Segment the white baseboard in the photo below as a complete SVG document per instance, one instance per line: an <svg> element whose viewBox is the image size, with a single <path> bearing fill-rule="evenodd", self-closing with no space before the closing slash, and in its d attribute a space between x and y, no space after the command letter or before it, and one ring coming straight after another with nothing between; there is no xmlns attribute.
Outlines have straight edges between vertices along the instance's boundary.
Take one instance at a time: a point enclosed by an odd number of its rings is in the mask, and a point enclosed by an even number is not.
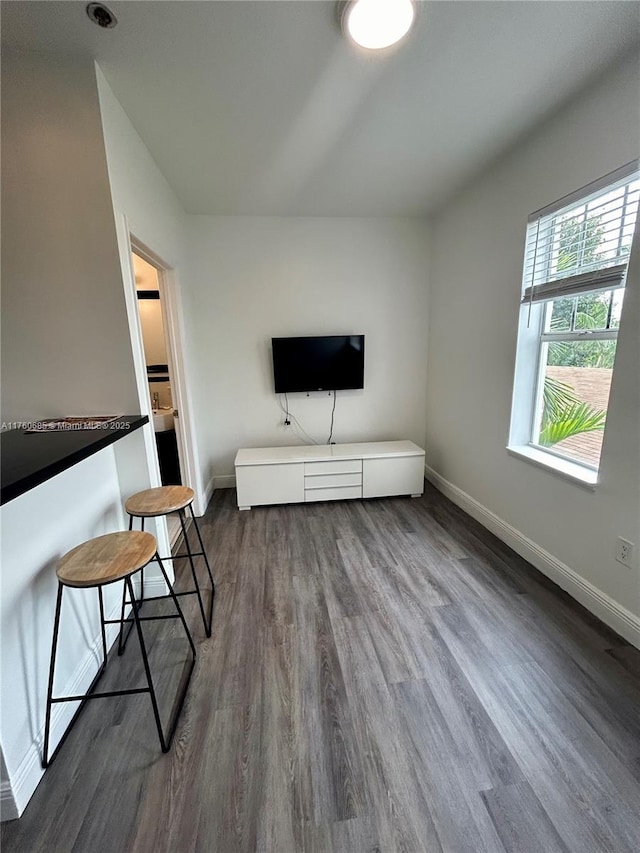
<svg viewBox="0 0 640 853"><path fill-rule="evenodd" d="M434 486L467 513L558 585L591 612L635 647L640 648L640 617L635 615L550 553L492 512L464 491L447 480L429 466L425 464L425 476Z"/></svg>
<svg viewBox="0 0 640 853"><path fill-rule="evenodd" d="M1 813L3 821L20 817L36 789L45 772L41 765L44 739L44 719L42 727L31 744L10 781L3 783L0 792ZM64 688L64 695L77 695L85 692L98 670L102 657L102 640L99 634L83 657L71 680ZM64 733L78 706L74 703L60 703L53 706L51 717L50 752L53 750ZM106 625L107 647L110 649L117 638L119 629L117 625ZM120 604L118 604L107 618L112 619L120 619ZM155 590L156 582L150 578L149 588ZM145 580L145 591L148 584Z"/></svg>
<svg viewBox="0 0 640 853"><path fill-rule="evenodd" d="M208 482L205 487L204 492L204 498L205 506L208 507L214 492L215 488L215 477L212 477Z"/></svg>
<svg viewBox="0 0 640 853"><path fill-rule="evenodd" d="M205 491L205 498L207 507L215 490L220 489L235 488L236 484L236 478L234 474L228 475L216 475L212 476L207 485Z"/></svg>

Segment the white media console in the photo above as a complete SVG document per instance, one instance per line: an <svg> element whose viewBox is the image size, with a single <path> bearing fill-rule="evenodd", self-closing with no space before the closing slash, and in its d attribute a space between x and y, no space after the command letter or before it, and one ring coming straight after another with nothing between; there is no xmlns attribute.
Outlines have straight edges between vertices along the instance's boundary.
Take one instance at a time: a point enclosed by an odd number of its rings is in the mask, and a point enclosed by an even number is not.
<svg viewBox="0 0 640 853"><path fill-rule="evenodd" d="M425 451L410 441L385 441L347 444L241 449L237 453L235 465L238 507L246 511L253 506L263 505L407 495L418 497L423 493Z"/></svg>

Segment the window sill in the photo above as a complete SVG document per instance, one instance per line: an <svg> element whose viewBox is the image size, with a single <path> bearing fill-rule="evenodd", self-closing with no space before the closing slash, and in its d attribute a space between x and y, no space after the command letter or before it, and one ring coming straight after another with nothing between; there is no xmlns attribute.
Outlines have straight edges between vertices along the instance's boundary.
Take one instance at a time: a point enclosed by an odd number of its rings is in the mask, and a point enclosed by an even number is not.
<svg viewBox="0 0 640 853"><path fill-rule="evenodd" d="M571 461L562 459L554 455L533 447L527 446L508 446L507 451L510 455L520 458L534 465L545 469L556 475L591 491L595 491L598 480L598 472L584 467Z"/></svg>

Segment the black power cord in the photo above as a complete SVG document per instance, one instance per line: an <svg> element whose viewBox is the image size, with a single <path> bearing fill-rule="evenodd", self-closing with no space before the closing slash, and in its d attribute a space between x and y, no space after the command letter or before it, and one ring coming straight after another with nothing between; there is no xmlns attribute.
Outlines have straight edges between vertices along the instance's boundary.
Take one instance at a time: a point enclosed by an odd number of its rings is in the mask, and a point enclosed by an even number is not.
<svg viewBox="0 0 640 853"><path fill-rule="evenodd" d="M336 392L334 389L333 394L333 404L331 418L330 434L327 443L330 446L332 438L334 426L334 419L336 404Z"/></svg>
<svg viewBox="0 0 640 853"><path fill-rule="evenodd" d="M288 406L288 398L286 402L286 407L281 398L287 395L283 392L278 399L280 409L285 418L283 422L285 426L293 425L304 437L307 442L314 445L318 445L320 443L306 432L294 414L290 410Z"/></svg>

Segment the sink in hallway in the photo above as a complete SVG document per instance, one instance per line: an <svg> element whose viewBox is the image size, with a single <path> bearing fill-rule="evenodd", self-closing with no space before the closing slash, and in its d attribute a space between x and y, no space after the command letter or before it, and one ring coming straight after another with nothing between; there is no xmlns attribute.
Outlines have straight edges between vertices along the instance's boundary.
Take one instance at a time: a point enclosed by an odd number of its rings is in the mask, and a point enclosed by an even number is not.
<svg viewBox="0 0 640 853"><path fill-rule="evenodd" d="M174 428L174 417L171 409L166 410L160 409L153 409L153 424L155 432L163 432Z"/></svg>

